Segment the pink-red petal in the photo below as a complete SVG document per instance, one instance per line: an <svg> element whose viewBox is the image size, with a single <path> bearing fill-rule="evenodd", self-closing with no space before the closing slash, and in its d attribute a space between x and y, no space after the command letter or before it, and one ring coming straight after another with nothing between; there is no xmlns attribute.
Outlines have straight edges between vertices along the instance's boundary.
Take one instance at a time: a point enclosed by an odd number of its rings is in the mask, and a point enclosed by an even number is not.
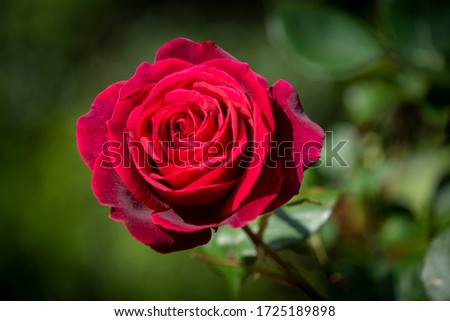
<svg viewBox="0 0 450 321"><path fill-rule="evenodd" d="M170 58L175 58L184 60L193 64L199 64L206 61L218 58L226 58L236 60L233 56L228 53L211 41L201 42L194 42L191 40L184 38L177 38L160 47L160 48L156 54L155 62Z"/></svg>
<svg viewBox="0 0 450 321"><path fill-rule="evenodd" d="M135 200L113 168L113 164L108 156L103 152L98 158L93 168L92 187L94 193L100 204L112 207L124 207L135 203L138 204Z"/></svg>
<svg viewBox="0 0 450 321"><path fill-rule="evenodd" d="M111 85L99 94L94 101L89 112L78 119L76 129L77 145L82 158L88 167L92 170L95 162L101 152L102 146L107 140L107 130L106 121L112 117L113 110L118 98L120 88L124 85L123 81Z"/></svg>
<svg viewBox="0 0 450 321"><path fill-rule="evenodd" d="M120 99L126 99L129 94L132 93L138 89L148 85L153 84L157 82L168 75L188 68L193 65L183 60L175 59L168 59L154 64L150 64L146 62L141 63L137 69L135 73L126 83L123 87L120 92Z"/></svg>

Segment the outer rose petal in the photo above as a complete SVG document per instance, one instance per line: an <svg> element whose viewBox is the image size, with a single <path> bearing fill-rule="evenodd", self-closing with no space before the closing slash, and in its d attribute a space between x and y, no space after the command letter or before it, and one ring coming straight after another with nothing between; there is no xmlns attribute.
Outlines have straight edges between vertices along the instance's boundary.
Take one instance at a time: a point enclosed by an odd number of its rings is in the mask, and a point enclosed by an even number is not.
<svg viewBox="0 0 450 321"><path fill-rule="evenodd" d="M277 127L278 129L275 136L275 141L279 147L276 152L271 153L273 158L282 169L279 175L282 182L282 185L278 195L269 205L264 212L268 212L282 205L298 193L303 174L303 167L300 163L301 159L297 156L297 163L294 157L293 150L294 148L292 123L289 117L278 104L274 103L273 109Z"/></svg>
<svg viewBox="0 0 450 321"><path fill-rule="evenodd" d="M320 158L320 153L324 136L322 128L308 118L303 111L297 93L291 84L283 80L279 80L272 86L271 91L273 102L273 109L277 128L275 140L281 147L284 143L286 149L277 151L282 157L284 152L292 151L292 153L288 153L283 157L278 158L278 162L281 162L283 170L281 174L283 183L278 196L268 207L265 212L270 211L284 204L293 196L298 193L304 170L305 170Z"/></svg>
<svg viewBox="0 0 450 321"><path fill-rule="evenodd" d="M292 124L292 128L294 147L294 152L300 153L302 165L305 169L312 165L320 158L321 150L323 144L324 132L322 128L307 117L301 106L298 95L294 87L289 83L283 80L278 80L271 88L272 97L275 102L286 114L289 118ZM278 130L283 130L283 128L278 128Z"/></svg>
<svg viewBox="0 0 450 321"><path fill-rule="evenodd" d="M120 148L110 149L110 153L115 153L115 159L123 160L120 164L115 164L114 168L120 178L124 184L132 194L138 201L155 210L164 210L168 209L168 205L156 196L153 190L140 174L136 168L130 162L129 146L127 141L122 138L123 133L123 129L120 125L111 120L108 122L109 140L112 142L122 142Z"/></svg>
<svg viewBox="0 0 450 321"><path fill-rule="evenodd" d="M98 158L93 168L92 187L94 194L100 203L107 206L116 207L123 207L135 204L133 203L139 204L133 197L115 171L110 162L110 158L103 153Z"/></svg>
<svg viewBox="0 0 450 321"><path fill-rule="evenodd" d="M77 120L76 131L77 143L82 159L92 171L95 162L102 149L102 145L107 141L107 130L106 121L110 119L112 115L114 107L117 101L120 89L125 82L123 81L111 85L98 95L94 101L89 112Z"/></svg>
<svg viewBox="0 0 450 321"><path fill-rule="evenodd" d="M144 87L157 82L166 76L190 67L192 66L192 64L182 60L176 59L168 59L163 62L156 64L150 64L146 62L141 63L137 69L134 75L125 83L123 87L120 91L120 100L124 99L130 94L137 89Z"/></svg>
<svg viewBox="0 0 450 321"><path fill-rule="evenodd" d="M175 251L179 251L188 249L205 244L211 239L211 231L209 228L194 232L186 233L167 230L154 224L151 218L151 210L143 206L128 206L126 209L112 208L110 216L113 219L124 223L132 236L137 240L151 247L155 250L161 253L167 253Z"/></svg>
<svg viewBox="0 0 450 321"><path fill-rule="evenodd" d="M175 58L184 60L193 64L199 64L212 59L221 58L228 58L236 61L238 60L211 41L201 42L194 42L188 39L182 38L177 38L160 47L160 48L156 54L155 62L169 58Z"/></svg>

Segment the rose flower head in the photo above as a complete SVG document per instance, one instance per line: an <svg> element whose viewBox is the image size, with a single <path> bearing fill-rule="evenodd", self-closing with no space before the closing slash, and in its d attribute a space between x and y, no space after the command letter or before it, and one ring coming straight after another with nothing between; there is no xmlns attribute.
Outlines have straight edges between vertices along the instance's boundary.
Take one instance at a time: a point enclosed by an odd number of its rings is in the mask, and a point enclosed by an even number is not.
<svg viewBox="0 0 450 321"><path fill-rule="evenodd" d="M188 39L178 38L165 44L158 50L154 63L143 62L130 79L112 84L96 97L89 112L78 119L76 130L77 143L82 159L93 172L92 183L93 192L100 203L110 208L110 217L114 220L124 223L133 237L161 253L183 250L207 243L211 237L211 230L226 224L239 229L259 216L284 204L299 191L304 171L320 158L324 131L306 116L302 108L296 90L287 82L281 79L269 87L266 79L210 41L196 43Z"/></svg>

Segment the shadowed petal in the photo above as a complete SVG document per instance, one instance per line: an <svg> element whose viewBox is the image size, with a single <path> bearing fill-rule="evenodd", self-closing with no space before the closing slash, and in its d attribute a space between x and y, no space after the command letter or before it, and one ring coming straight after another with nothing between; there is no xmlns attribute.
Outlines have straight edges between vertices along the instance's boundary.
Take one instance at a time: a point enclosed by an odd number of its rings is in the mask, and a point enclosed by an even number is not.
<svg viewBox="0 0 450 321"><path fill-rule="evenodd" d="M206 228L215 227L220 225L221 221L213 222L201 222L201 216L207 219L209 214L209 218L216 217L219 221L220 217L213 212L209 213L202 208L189 208L191 209L184 208L184 216L189 216L185 214L187 213L191 218L195 218L195 214L199 216L197 221L194 220L191 222L185 219L179 214L172 209L162 212L154 212L152 215L153 222L159 226L172 230L186 232L192 232L201 230Z"/></svg>
<svg viewBox="0 0 450 321"><path fill-rule="evenodd" d="M211 231L209 228L194 232L186 233L168 230L154 224L151 218L151 210L143 206L124 209L112 208L110 216L113 219L123 222L132 236L140 242L149 246L160 253L167 253L189 249L201 245L205 244L211 239Z"/></svg>
<svg viewBox="0 0 450 321"><path fill-rule="evenodd" d="M323 144L324 132L322 128L308 118L302 109L298 95L293 86L284 80L279 80L272 86L271 91L272 97L275 103L275 108L281 108L288 117L292 125L290 132L292 132L293 144L293 152L301 154L301 163L304 169L314 164L320 157L321 149ZM279 135L286 138L290 134L285 132L288 130L286 127L278 126L277 131L285 131Z"/></svg>
<svg viewBox="0 0 450 321"><path fill-rule="evenodd" d="M276 157L277 161L281 164L283 169L281 174L283 183L278 196L267 208L266 212L270 211L284 204L291 198L298 193L302 179L304 170L305 170L320 158L320 156L324 134L322 128L310 120L305 114L301 106L298 95L293 86L284 80L280 80L273 85L271 92L273 100L272 105L277 129L275 139L277 144Z"/></svg>

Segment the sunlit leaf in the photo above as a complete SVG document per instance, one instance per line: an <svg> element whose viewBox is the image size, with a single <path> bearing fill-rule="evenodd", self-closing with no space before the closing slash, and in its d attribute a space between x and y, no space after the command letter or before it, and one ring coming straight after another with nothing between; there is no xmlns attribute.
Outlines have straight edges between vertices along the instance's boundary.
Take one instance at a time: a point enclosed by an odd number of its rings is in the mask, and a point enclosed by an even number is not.
<svg viewBox="0 0 450 321"><path fill-rule="evenodd" d="M421 274L421 278L426 291L429 297L434 300L450 300L450 228L448 228L433 240L427 252Z"/></svg>
<svg viewBox="0 0 450 321"><path fill-rule="evenodd" d="M245 233L242 229L235 229L228 226L221 226L215 234L213 240L209 243L214 243L221 248L224 253L229 257L233 257L238 258L246 256L255 256L255 251L254 246Z"/></svg>
<svg viewBox="0 0 450 321"><path fill-rule="evenodd" d="M275 5L269 21L270 33L281 42L287 42L299 55L302 62L316 69L334 72L348 72L371 62L378 57L382 52L377 41L368 28L356 18L338 9L319 4L293 1L278 1Z"/></svg>
<svg viewBox="0 0 450 321"><path fill-rule="evenodd" d="M290 244L299 242L307 238L312 234L319 230L322 225L326 223L332 213L332 209L339 195L338 191L315 188L301 193L285 206L279 208L274 211L270 218L266 229L264 233L264 238L265 242L275 249L281 248Z"/></svg>

